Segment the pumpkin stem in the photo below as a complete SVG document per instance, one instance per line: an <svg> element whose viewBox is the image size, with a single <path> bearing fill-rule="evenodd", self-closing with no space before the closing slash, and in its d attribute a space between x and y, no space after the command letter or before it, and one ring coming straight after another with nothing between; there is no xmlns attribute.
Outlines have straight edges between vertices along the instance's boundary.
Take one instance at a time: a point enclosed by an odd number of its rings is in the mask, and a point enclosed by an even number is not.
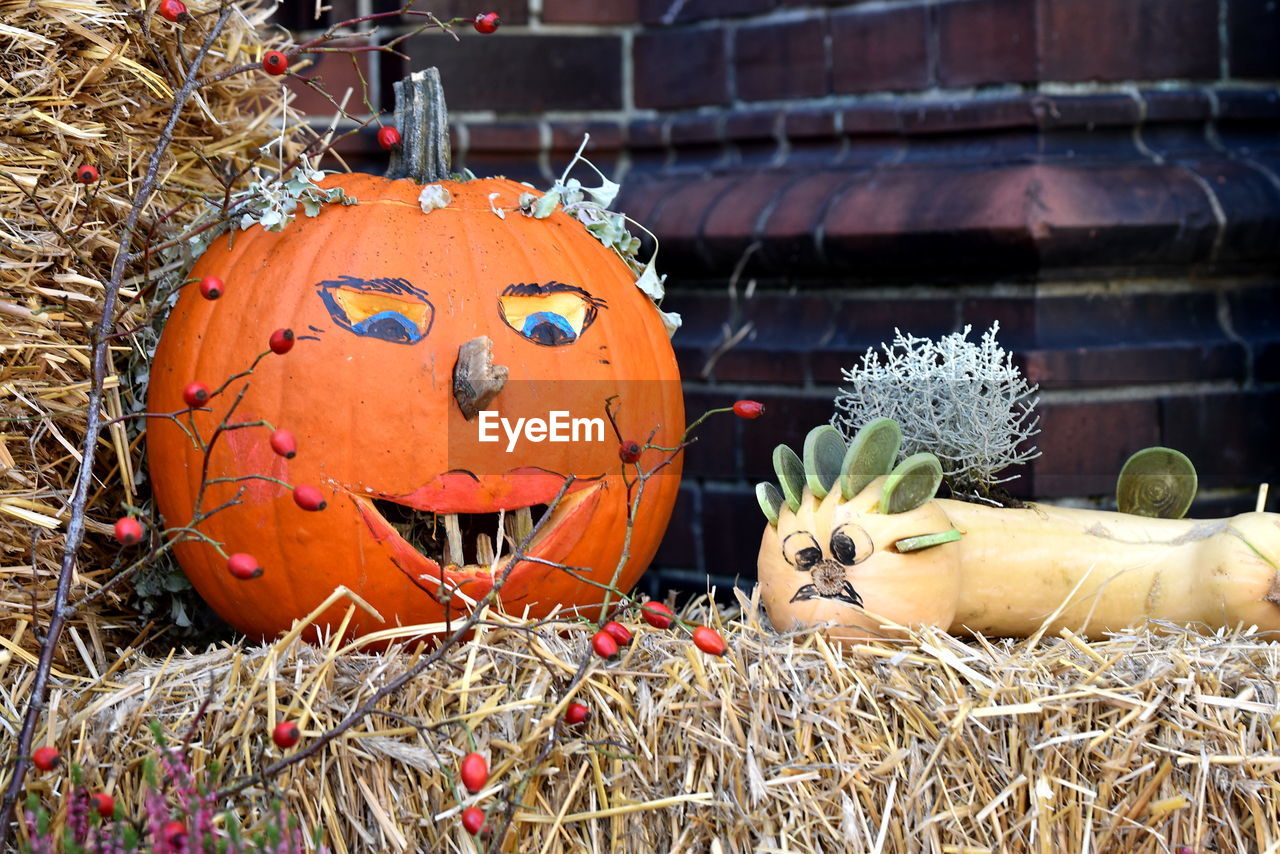
<svg viewBox="0 0 1280 854"><path fill-rule="evenodd" d="M413 72L410 76L394 84L395 102L395 124L401 135L402 143L393 150L385 177L392 179L410 178L421 185L450 179L451 155L446 104L438 69L432 67L421 71Z"/></svg>

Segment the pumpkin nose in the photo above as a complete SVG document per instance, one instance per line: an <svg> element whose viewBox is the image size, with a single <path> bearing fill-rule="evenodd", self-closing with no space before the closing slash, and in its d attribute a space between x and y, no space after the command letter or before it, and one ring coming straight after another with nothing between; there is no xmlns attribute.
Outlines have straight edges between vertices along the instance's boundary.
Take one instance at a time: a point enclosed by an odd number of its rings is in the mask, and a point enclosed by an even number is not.
<svg viewBox="0 0 1280 854"><path fill-rule="evenodd" d="M478 336L460 346L453 372L453 393L460 410L466 420L470 421L495 398L504 386L508 378L508 367L493 364L493 345L489 336Z"/></svg>

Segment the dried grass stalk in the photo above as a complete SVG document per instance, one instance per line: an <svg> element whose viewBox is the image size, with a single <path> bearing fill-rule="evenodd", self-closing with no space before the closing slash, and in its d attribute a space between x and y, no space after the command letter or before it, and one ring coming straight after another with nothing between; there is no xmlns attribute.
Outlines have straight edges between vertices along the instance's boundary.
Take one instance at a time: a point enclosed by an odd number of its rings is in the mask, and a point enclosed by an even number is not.
<svg viewBox="0 0 1280 854"><path fill-rule="evenodd" d="M588 646L589 628L569 621L535 628L506 616L412 683L354 731L249 800L260 805L278 793L308 826L321 825L335 851L473 851L457 815L469 803L450 775L471 744L458 726L423 731L412 725L464 720L492 766L490 785L477 799L485 807L532 774L503 850L546 852L641 850L964 852L1080 851L1271 850L1280 842L1276 681L1280 673L1280 647L1247 633L1202 636L1172 627L1151 627L1089 644L1071 634L1035 641L962 641L934 630L914 632L905 642L864 644L842 654L816 632L779 636L762 623L756 603L746 601L742 618L724 621L702 603L688 616L720 627L731 647L724 659L705 657L681 633L638 628L636 642L614 665L594 662L574 696L561 693ZM419 654L403 647L380 655L331 645L289 644L225 647L155 659L132 656L98 679L66 678L58 698L58 743L135 811L151 719L181 735L208 694L214 699L195 729L192 762L199 769L217 759L232 776L250 772L276 755L267 734L286 715L312 734L330 726ZM588 703L595 713L584 732L564 738L539 769L530 766L571 698ZM28 666L17 660L0 669L7 715L19 704Z"/></svg>
<svg viewBox="0 0 1280 854"><path fill-rule="evenodd" d="M196 19L181 28L151 14L147 3L100 0L61 0L55 3L0 0L0 287L0 551L0 635L22 649L34 649L33 611L43 625L56 581L71 488L78 465L88 398L90 332L120 239L120 229L180 82L175 75L180 48L188 58L218 4L209 0L187 3ZM238 74L203 88L176 128L176 142L161 170L162 187L142 215L142 230L157 242L175 234L208 208L204 196L221 196L213 170L238 172L285 126L296 127L295 117L283 106L280 80L263 74ZM133 501L142 463L137 431L116 423L105 432L88 527L90 534L74 594L93 590L110 575L116 550L108 538L111 522ZM242 0L203 68L210 75L253 59L282 37L263 28L272 5L262 0ZM104 665L102 650L136 636L118 598L109 597L76 620L87 654L64 642L59 666L84 673ZM177 254L141 259L127 270L118 330L144 326L157 307L159 282L185 270ZM134 392L145 336L127 336L111 352L116 376L108 382L105 417L112 418L143 408ZM87 187L73 180L77 166L92 163L102 175L99 183Z"/></svg>

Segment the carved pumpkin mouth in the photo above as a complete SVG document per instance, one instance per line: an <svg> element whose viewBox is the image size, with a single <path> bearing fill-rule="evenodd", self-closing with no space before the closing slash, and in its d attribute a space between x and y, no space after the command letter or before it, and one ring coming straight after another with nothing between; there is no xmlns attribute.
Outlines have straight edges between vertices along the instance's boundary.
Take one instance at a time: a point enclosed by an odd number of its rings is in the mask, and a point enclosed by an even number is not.
<svg viewBox="0 0 1280 854"><path fill-rule="evenodd" d="M487 513L439 513L419 510L384 499L372 499L373 506L382 517L404 540L421 554L442 566L451 566L495 571L505 557L512 555L546 513L549 505L545 504Z"/></svg>
<svg viewBox="0 0 1280 854"><path fill-rule="evenodd" d="M458 512L456 495L447 507L424 507L418 499L434 490L425 488L397 498L351 495L364 522L375 539L389 548L391 561L419 587L439 600L449 599L456 590L476 599L492 587L493 575L501 570L540 522L541 526L525 548L525 556L558 563L582 536L600 500L603 482L582 481L574 484L553 509L547 501L511 507L500 501L498 509L482 509L478 512ZM510 495L510 475L481 478L468 475L483 492ZM473 509L479 495L474 493L463 498L463 505ZM541 495L541 488L532 491Z"/></svg>

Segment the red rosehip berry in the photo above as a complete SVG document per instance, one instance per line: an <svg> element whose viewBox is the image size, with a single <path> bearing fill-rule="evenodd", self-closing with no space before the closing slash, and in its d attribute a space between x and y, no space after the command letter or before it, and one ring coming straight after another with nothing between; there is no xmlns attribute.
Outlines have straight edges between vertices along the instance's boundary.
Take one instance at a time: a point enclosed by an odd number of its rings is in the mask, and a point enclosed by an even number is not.
<svg viewBox="0 0 1280 854"><path fill-rule="evenodd" d="M733 408L734 414L743 419L753 419L758 418L765 413L765 408L763 404L759 402L751 400L740 400L734 403Z"/></svg>
<svg viewBox="0 0 1280 854"><path fill-rule="evenodd" d="M264 571L253 556L246 553L234 553L228 558L227 565L228 571L236 578L242 580L251 580L261 576Z"/></svg>
<svg viewBox="0 0 1280 854"><path fill-rule="evenodd" d="M208 276L201 279L199 283L199 289L201 294L205 299L212 300L216 300L223 294L225 286L222 280L215 276Z"/></svg>
<svg viewBox="0 0 1280 854"><path fill-rule="evenodd" d="M629 645L632 641L632 635L631 631L621 624L615 621L609 621L602 626L601 630L611 636L620 647Z"/></svg>
<svg viewBox="0 0 1280 854"><path fill-rule="evenodd" d="M167 823L163 826L162 833L165 843L172 848L179 848L185 845L188 833L185 824L180 821L175 820Z"/></svg>
<svg viewBox="0 0 1280 854"><path fill-rule="evenodd" d="M487 762L481 754L472 752L465 755L460 764L460 779L468 791L474 794L482 789L488 780L489 771Z"/></svg>
<svg viewBox="0 0 1280 854"><path fill-rule="evenodd" d="M292 747L297 744L301 737L301 731L295 722L285 720L278 723L273 730L272 734L272 738L277 747L281 749L286 749Z"/></svg>
<svg viewBox="0 0 1280 854"><path fill-rule="evenodd" d="M500 16L495 12L478 13L473 21L473 25L476 31L482 34L491 34L497 30L501 23Z"/></svg>
<svg viewBox="0 0 1280 854"><path fill-rule="evenodd" d="M114 523L113 534L118 543L128 546L133 545L141 541L143 534L143 526L133 517L122 517Z"/></svg>
<svg viewBox="0 0 1280 854"><path fill-rule="evenodd" d="M693 630L692 637L694 644L702 651L710 655L722 656L727 652L727 646L722 637L714 630L705 626L699 626Z"/></svg>
<svg viewBox="0 0 1280 854"><path fill-rule="evenodd" d="M462 811L461 818L461 822L465 830L472 835L477 835L486 829L484 812L476 807L470 807Z"/></svg>
<svg viewBox="0 0 1280 854"><path fill-rule="evenodd" d="M92 795L89 800L90 808L96 812L102 818L106 820L113 818L115 809L115 800L111 795L100 792Z"/></svg>
<svg viewBox="0 0 1280 854"><path fill-rule="evenodd" d="M93 165L87 164L82 164L76 170L75 177L78 182L88 185L97 182L100 176L98 171Z"/></svg>
<svg viewBox="0 0 1280 854"><path fill-rule="evenodd" d="M186 5L180 0L162 0L157 11L160 16L171 22L178 22L184 20L188 15L188 11Z"/></svg>
<svg viewBox="0 0 1280 854"><path fill-rule="evenodd" d="M283 52L276 50L267 51L263 56L262 61L262 67L265 72L271 75L280 75L285 73L288 68L288 58Z"/></svg>
<svg viewBox="0 0 1280 854"><path fill-rule="evenodd" d="M656 628L663 629L669 628L675 623L675 618L671 609L663 603L651 601L644 604L641 608L641 614L646 623Z"/></svg>
<svg viewBox="0 0 1280 854"><path fill-rule="evenodd" d="M210 393L208 387L202 383L198 382L192 382L183 389L183 399L189 408L196 408L202 405L209 399Z"/></svg>
<svg viewBox="0 0 1280 854"><path fill-rule="evenodd" d="M283 429L277 429L272 432L270 436L270 445L274 453L287 459L293 459L296 455L296 441L293 435L290 431Z"/></svg>
<svg viewBox="0 0 1280 854"><path fill-rule="evenodd" d="M399 132L395 127L389 126L384 126L377 132L377 139L380 146L386 150L390 150L400 145L401 141L401 136Z"/></svg>
<svg viewBox="0 0 1280 854"><path fill-rule="evenodd" d="M284 354L288 352L293 348L295 341L295 337L292 329L282 328L274 331L269 338L269 348L276 354Z"/></svg>
<svg viewBox="0 0 1280 854"><path fill-rule="evenodd" d="M294 487L293 494L294 501L301 509L309 511L319 511L325 509L327 503L320 489L312 485L300 484Z"/></svg>
<svg viewBox="0 0 1280 854"><path fill-rule="evenodd" d="M605 659L614 659L619 653L619 647L615 638L607 632L602 630L595 633L591 641L592 648L597 655Z"/></svg>
<svg viewBox="0 0 1280 854"><path fill-rule="evenodd" d="M589 707L582 703L574 701L570 703L566 709L564 720L565 724L569 726L576 726L585 722L590 718L591 714Z"/></svg>
<svg viewBox="0 0 1280 854"><path fill-rule="evenodd" d="M36 749L32 754L31 759L36 768L44 773L53 770L59 766L61 761L59 751L55 748L51 746L46 746Z"/></svg>
<svg viewBox="0 0 1280 854"><path fill-rule="evenodd" d="M625 463L629 464L637 462L641 456L642 450L641 446L637 442L631 441L623 441L619 448L619 458Z"/></svg>

